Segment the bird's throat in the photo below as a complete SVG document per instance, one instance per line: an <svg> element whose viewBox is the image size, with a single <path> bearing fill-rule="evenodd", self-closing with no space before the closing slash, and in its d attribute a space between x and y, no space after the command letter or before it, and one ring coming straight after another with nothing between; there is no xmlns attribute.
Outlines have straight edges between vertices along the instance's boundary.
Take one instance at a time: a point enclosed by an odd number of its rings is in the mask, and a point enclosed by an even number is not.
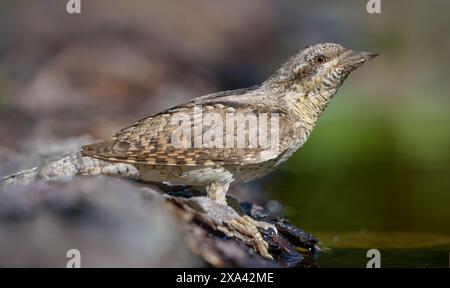
<svg viewBox="0 0 450 288"><path fill-rule="evenodd" d="M283 99L288 109L304 126L306 128L312 129L319 118L322 114L332 97L334 93L315 93L312 91L305 92L289 92L284 95Z"/></svg>

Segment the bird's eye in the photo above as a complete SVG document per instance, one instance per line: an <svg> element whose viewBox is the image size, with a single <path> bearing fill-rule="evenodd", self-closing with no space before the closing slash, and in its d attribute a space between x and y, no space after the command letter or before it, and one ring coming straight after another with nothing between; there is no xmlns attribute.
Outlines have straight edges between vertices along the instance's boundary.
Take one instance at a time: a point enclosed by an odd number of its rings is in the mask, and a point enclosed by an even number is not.
<svg viewBox="0 0 450 288"><path fill-rule="evenodd" d="M321 55L319 55L315 57L314 60L315 63L320 64L324 63L326 60L325 56Z"/></svg>

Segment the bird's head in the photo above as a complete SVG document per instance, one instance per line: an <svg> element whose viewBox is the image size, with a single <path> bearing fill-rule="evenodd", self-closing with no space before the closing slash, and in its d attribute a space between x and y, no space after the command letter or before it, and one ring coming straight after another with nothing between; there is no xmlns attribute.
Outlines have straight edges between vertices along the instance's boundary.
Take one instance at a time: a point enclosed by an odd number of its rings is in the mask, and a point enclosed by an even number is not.
<svg viewBox="0 0 450 288"><path fill-rule="evenodd" d="M286 91L299 92L308 97L313 97L322 96L329 100L343 83L349 74L369 60L377 56L379 53L365 52L360 52L349 50L338 44L332 43L324 43L308 47L302 50L288 60L265 84Z"/></svg>

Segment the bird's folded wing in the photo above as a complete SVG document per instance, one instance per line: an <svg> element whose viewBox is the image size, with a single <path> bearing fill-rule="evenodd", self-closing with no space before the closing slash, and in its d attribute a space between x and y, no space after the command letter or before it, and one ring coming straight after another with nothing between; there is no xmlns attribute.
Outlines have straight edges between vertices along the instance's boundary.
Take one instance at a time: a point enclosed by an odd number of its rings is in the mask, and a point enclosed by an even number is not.
<svg viewBox="0 0 450 288"><path fill-rule="evenodd" d="M232 132L224 127L226 113L231 112L245 114L252 113L256 114L269 111L273 111L274 107L265 107L268 109L257 108L247 105L237 105L229 103L217 103L213 106L205 106L201 108L203 120L201 130L193 127L196 122L192 120L200 115L190 113L192 107L182 107L165 111L152 117L143 119L131 126L120 131L111 140L84 146L82 151L84 155L104 160L153 165L174 165L197 166L232 165L239 165L259 163L275 158L289 145L288 141L296 131L288 131L292 125L285 125L284 113L279 114L279 126L274 129L279 129L278 136L283 144L279 146L257 147L242 146L245 148L230 147L226 145L225 139L231 135L236 138L244 135L238 135L239 131L235 125ZM208 140L217 128L222 130L223 148L198 146L193 139L205 140L205 133L209 133ZM190 133L182 135L180 127L180 121L186 114L191 121ZM224 121L209 121L205 123L206 113L217 113ZM248 122L240 123L236 123L236 125L248 125Z"/></svg>

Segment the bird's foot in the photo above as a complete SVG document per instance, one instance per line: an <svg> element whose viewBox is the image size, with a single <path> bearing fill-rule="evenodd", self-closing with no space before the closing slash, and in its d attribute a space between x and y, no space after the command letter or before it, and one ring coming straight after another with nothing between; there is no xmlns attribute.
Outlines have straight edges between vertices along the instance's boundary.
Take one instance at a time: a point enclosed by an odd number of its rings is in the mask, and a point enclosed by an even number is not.
<svg viewBox="0 0 450 288"><path fill-rule="evenodd" d="M264 257L269 259L273 259L272 255L268 251L269 246L258 229L259 228L266 230L272 229L273 233L277 233L276 227L272 224L255 220L247 215L246 215L233 219L230 224L234 230L250 238L253 245L260 254Z"/></svg>

